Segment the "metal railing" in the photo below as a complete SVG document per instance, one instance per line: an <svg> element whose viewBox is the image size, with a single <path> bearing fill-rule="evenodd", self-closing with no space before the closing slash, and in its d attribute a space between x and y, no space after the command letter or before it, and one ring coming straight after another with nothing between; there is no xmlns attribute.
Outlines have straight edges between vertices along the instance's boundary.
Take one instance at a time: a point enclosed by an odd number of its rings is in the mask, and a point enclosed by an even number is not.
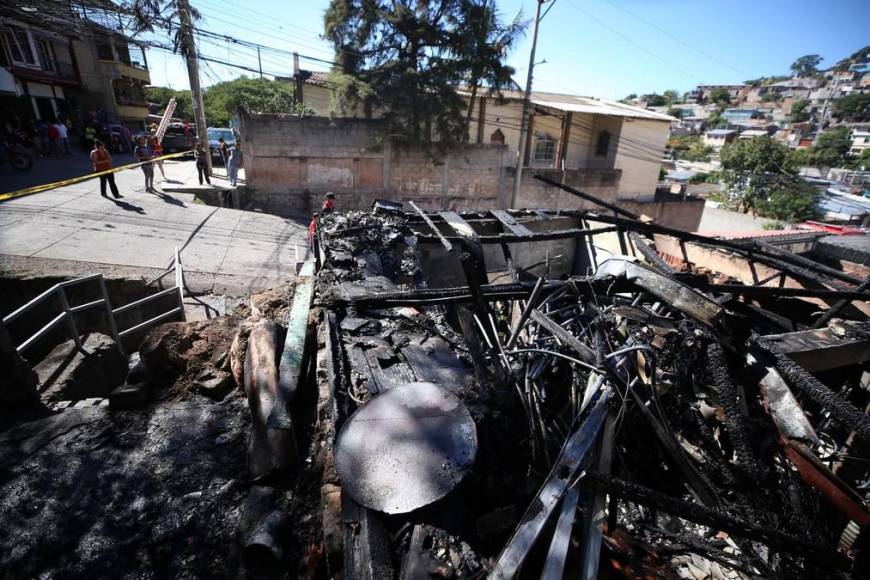
<svg viewBox="0 0 870 580"><path fill-rule="evenodd" d="M105 310L111 334L122 353L126 354L122 341L124 337L178 314L185 321L184 306L184 282L182 265L176 247L174 264L175 276L175 286L166 289L117 308L113 309L107 291L105 281L102 274L95 274L76 279L58 283L3 318L4 325L11 323L43 302L53 297L57 297L62 309L60 313L15 348L19 354L23 352L61 323L66 322L69 332L77 347L81 350L82 344L75 318L76 314L94 308L101 308ZM133 310L158 299L177 294L178 306L124 330L119 330L116 319L116 315ZM101 298L80 305L70 306L65 288L94 281L98 282Z"/></svg>

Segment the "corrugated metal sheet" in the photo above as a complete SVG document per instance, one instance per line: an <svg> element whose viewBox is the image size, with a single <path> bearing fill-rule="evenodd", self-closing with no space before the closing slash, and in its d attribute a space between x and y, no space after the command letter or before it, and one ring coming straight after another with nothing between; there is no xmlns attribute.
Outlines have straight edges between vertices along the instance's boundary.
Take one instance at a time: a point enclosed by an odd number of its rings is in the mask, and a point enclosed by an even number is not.
<svg viewBox="0 0 870 580"><path fill-rule="evenodd" d="M669 122L678 121L678 119L668 115L616 102L580 96L556 93L539 92L533 91L530 100L534 105L551 108L566 112L574 112L597 115L624 117ZM519 91L502 91L501 97L508 100L522 100L524 94ZM461 88L456 92L466 96L471 95L468 90Z"/></svg>
<svg viewBox="0 0 870 580"><path fill-rule="evenodd" d="M536 105L554 108L562 111L583 113L597 115L614 116L672 122L678 120L668 115L615 102L568 95L535 93L533 92L530 101Z"/></svg>

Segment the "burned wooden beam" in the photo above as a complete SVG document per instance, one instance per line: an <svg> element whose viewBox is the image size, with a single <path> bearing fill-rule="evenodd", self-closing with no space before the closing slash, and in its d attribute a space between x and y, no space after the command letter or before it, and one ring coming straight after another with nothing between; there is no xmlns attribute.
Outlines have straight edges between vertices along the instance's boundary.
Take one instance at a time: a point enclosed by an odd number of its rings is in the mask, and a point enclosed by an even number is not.
<svg viewBox="0 0 870 580"><path fill-rule="evenodd" d="M589 237L618 231L619 227L610 226L597 228L572 228L548 231L533 232L529 235L519 235L511 233L506 233L478 236L477 241L483 245L510 243L537 242ZM440 242L441 237L452 242L462 238L458 236L433 236L422 234L417 237L423 242Z"/></svg>
<svg viewBox="0 0 870 580"><path fill-rule="evenodd" d="M810 373L870 361L870 322L838 321L832 327L764 336L766 346L777 353L786 355Z"/></svg>
<svg viewBox="0 0 870 580"><path fill-rule="evenodd" d="M519 222L512 216L503 210L491 210L490 213L497 218L502 225L513 233L514 235L526 238L533 236L533 232Z"/></svg>
<svg viewBox="0 0 870 580"><path fill-rule="evenodd" d="M706 507L681 500L628 481L595 472L588 472L584 478L589 485L633 502L653 507L677 516L681 518L738 536L760 542L779 549L808 558L823 565L832 567L839 570L848 570L851 565L851 560L833 549L820 546L815 542L777 529L760 526L725 513L721 510Z"/></svg>
<svg viewBox="0 0 870 580"><path fill-rule="evenodd" d="M514 578L558 503L575 479L580 468L587 460L605 420L610 393L610 388L604 388L599 393L598 399L592 405L588 415L573 434L567 440L546 480L522 518L521 522L508 543L499 556L489 578L493 580L508 580Z"/></svg>
<svg viewBox="0 0 870 580"><path fill-rule="evenodd" d="M702 282L691 282L692 285L707 292L728 293L760 298L803 297L827 299L838 299L844 301L844 304L853 301L870 301L870 292L859 290L852 291L846 290L833 290L810 288L798 288L733 284L710 284Z"/></svg>
<svg viewBox="0 0 870 580"><path fill-rule="evenodd" d="M448 211L443 211L438 213L453 230L461 237L472 239L476 239L479 237L477 233L470 224L460 217L456 212Z"/></svg>
<svg viewBox="0 0 870 580"><path fill-rule="evenodd" d="M429 216L412 201L408 202L411 206L430 228L447 251L453 253L453 246L450 241L446 239L439 229L434 223Z"/></svg>

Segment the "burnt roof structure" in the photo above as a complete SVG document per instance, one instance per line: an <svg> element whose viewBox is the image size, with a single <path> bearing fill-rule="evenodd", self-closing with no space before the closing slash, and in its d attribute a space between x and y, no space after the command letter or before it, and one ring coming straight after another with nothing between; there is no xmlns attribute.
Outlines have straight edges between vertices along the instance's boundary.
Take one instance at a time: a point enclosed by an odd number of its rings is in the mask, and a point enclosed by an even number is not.
<svg viewBox="0 0 870 580"><path fill-rule="evenodd" d="M431 212L381 202L371 211L322 214L317 225L315 303L323 309L322 338L334 434L327 447L345 462L357 449L344 448L350 429L357 448L366 429L384 450L381 456L368 445L363 466L343 467L329 481L343 490L333 561L349 577L561 578L566 577L829 577L867 569L870 432L870 295L867 281L764 242L711 238L668 228L565 187L600 204L601 212L548 210ZM458 450L475 449L474 465L456 472L451 459L435 466L430 457L454 457ZM422 403L434 397L434 401L460 400L475 428L456 428L455 406ZM382 494L413 509L382 509L368 497ZM374 404L401 391L401 407L375 413ZM388 484L377 490L356 491L372 472ZM420 408L405 412L420 384ZM445 426L434 437L430 425Z"/></svg>

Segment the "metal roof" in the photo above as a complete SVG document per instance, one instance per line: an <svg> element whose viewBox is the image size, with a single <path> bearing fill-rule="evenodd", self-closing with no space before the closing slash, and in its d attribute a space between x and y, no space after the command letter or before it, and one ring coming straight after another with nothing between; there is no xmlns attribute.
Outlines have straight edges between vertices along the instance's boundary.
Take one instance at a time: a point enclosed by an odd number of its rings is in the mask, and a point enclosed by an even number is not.
<svg viewBox="0 0 870 580"><path fill-rule="evenodd" d="M552 108L566 112L573 112L597 115L633 118L667 122L672 122L680 120L665 114L617 102L588 97L565 94L533 91L530 97L530 102L537 106ZM519 91L501 91L501 98L509 100L523 100L523 93ZM464 88L459 88L458 93L468 96L471 92Z"/></svg>

